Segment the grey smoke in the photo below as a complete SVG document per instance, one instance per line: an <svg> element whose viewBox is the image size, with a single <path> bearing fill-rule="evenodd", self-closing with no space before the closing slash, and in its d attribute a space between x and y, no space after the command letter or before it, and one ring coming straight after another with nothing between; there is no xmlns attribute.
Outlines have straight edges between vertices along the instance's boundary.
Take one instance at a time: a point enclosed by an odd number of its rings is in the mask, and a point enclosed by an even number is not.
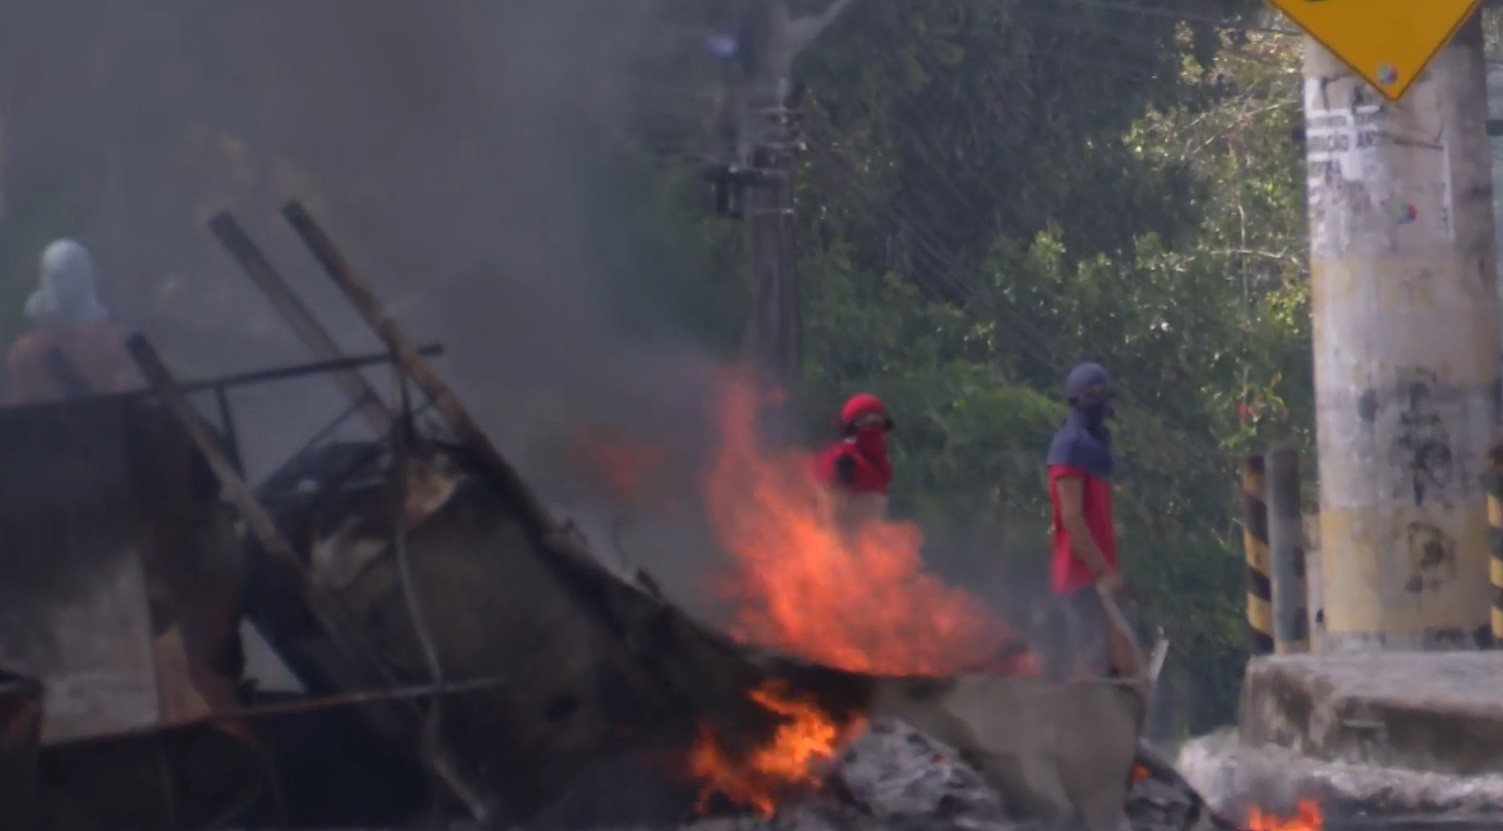
<svg viewBox="0 0 1503 831"><path fill-rule="evenodd" d="M259 0L253 4L170 0L127 6L107 0L0 0L0 113L4 126L4 216L0 226L0 331L9 341L21 332L20 306L35 280L40 247L53 237L76 237L96 255L102 299L118 319L149 334L181 376L194 378L312 359L203 228L216 210L231 209L351 354L380 349L276 213L286 199L304 200L419 341L440 340L448 350L438 364L498 443L556 503L613 521L621 511L594 504L562 453L576 428L611 423L688 461L670 471L689 479L704 446L704 411L714 359L665 308L664 288L740 275L692 274L675 254L694 229L672 226L649 211L646 177L627 145L645 98L692 114L700 45L667 0L467 0L438 4L393 0ZM253 476L265 476L346 405L332 381L311 379L237 393L234 401ZM683 40L683 66L662 65L677 40ZM372 371L373 386L392 389L389 372ZM647 558L666 546L653 539L637 545Z"/></svg>

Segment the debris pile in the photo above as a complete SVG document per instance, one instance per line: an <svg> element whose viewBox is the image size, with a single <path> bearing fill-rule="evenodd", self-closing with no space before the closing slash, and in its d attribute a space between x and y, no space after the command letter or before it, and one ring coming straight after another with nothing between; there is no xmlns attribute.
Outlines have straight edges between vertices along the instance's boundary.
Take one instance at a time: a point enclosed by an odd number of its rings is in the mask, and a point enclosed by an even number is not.
<svg viewBox="0 0 1503 831"><path fill-rule="evenodd" d="M833 527L795 460L767 454L751 442L749 387L728 386L730 439L709 492L715 533L737 558L743 614L731 636L704 625L661 596L649 576L603 565L574 525L556 520L484 434L427 359L438 350L416 347L305 209L291 202L283 216L388 350L375 358L347 358L232 217L220 215L211 227L350 398L350 412L375 428L375 441L332 441L337 424L255 489L242 478L236 432L223 389L291 377L303 370L279 370L185 385L142 336L128 346L150 389L12 414L10 441L34 448L35 470L78 477L106 464L120 497L105 500L111 522L58 548L85 489L55 488L68 511L0 511L0 523L30 543L10 564L59 549L90 568L14 572L63 597L104 564L146 574L129 585L137 653L73 654L0 634L0 650L46 690L39 770L68 773L68 794L43 794L44 829L71 828L67 814L100 831L146 827L208 828L258 798L238 823L394 824L436 807L484 827L526 826L545 831L632 825L630 803L657 827L867 829L1063 827L1118 831L1126 811L1142 831L1204 831L1218 822L1179 777L1138 746L1151 677L1062 684L1038 677L1005 626L967 596L921 574L917 528L883 522L854 535ZM57 695L107 657L152 695L143 711L82 736L47 729L68 721ZM278 703L240 686L230 638L242 611L304 688L299 698ZM204 603L190 577L208 552L244 560L244 610ZM373 362L391 363L403 380L398 409L375 396L357 370ZM389 805L375 818L347 794L409 792L424 804ZM211 424L188 397L205 390L220 397L220 424ZM112 642L124 628L102 617L87 633ZM233 506L245 534L226 533L220 497ZM36 591L38 621L58 612ZM325 773L315 788L289 771ZM0 482L25 495L27 485L15 475ZM93 451L102 435L117 459ZM141 449L176 447L170 458ZM432 409L441 427L417 418Z"/></svg>
<svg viewBox="0 0 1503 831"><path fill-rule="evenodd" d="M959 752L922 734L898 720L878 719L845 753L831 779L852 804L870 816L884 820L935 818L974 823L1000 823L1007 817L998 794L987 785L979 772L960 758Z"/></svg>

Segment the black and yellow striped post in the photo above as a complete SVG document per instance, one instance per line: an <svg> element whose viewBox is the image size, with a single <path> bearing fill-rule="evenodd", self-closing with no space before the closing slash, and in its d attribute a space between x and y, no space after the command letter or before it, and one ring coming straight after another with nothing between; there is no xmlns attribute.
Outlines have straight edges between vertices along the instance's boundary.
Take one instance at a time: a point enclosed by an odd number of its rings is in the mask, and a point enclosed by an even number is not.
<svg viewBox="0 0 1503 831"><path fill-rule="evenodd" d="M1267 517L1267 537L1272 583L1272 610L1275 653L1280 654L1308 652L1310 647L1307 580L1300 495L1299 457L1295 450L1287 445L1270 449L1266 457Z"/></svg>
<svg viewBox="0 0 1503 831"><path fill-rule="evenodd" d="M1490 580L1492 591L1492 600L1490 614L1492 640L1495 647L1503 647L1503 448L1496 448L1490 453L1491 469L1487 479L1487 513L1490 530Z"/></svg>
<svg viewBox="0 0 1503 831"><path fill-rule="evenodd" d="M1268 510L1266 496L1265 461L1262 454L1250 454L1244 457L1242 468L1242 508L1244 549L1247 567L1247 608L1252 650L1257 656L1274 652L1272 589L1268 535Z"/></svg>

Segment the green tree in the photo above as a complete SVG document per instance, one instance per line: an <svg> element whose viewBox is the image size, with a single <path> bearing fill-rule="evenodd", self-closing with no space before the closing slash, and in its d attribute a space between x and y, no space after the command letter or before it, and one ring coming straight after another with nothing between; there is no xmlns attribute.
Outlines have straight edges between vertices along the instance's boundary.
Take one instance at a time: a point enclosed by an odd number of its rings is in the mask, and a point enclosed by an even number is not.
<svg viewBox="0 0 1503 831"><path fill-rule="evenodd" d="M864 64L835 55L810 74L813 142L801 189L810 395L828 406L856 386L880 391L905 420L898 460L906 471L894 504L944 534L946 521L982 512L999 487L1012 501L1014 557L1043 559L1042 453L1061 413L1058 386L1067 366L1084 357L1106 361L1125 388L1120 424L1122 537L1131 582L1201 680L1188 722L1200 730L1232 716L1245 652L1241 551L1233 493L1236 455L1275 438L1308 442L1311 408L1299 149L1290 139L1298 112L1297 39L1227 26L1210 49L1191 27L1166 25L1156 48L1140 33L1110 49L1089 26L1057 34L1044 22L1010 27L985 51L976 26L943 26L989 4L941 4L929 12L866 19L844 37L887 59ZM1036 44L1051 34L1077 71L1029 85L1019 68L1043 60ZM1108 60L1152 68L1151 82L1138 82ZM1012 87L984 78L1007 60Z"/></svg>

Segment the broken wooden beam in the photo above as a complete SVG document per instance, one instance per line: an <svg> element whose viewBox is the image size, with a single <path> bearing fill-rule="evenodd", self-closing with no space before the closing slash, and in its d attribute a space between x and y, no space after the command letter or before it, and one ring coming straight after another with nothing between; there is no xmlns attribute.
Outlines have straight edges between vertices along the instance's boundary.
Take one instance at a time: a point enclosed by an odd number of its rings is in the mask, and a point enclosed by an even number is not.
<svg viewBox="0 0 1503 831"><path fill-rule="evenodd" d="M420 355L365 281L358 277L330 238L298 201L291 201L281 210L285 219L308 246L328 274L349 299L361 316L389 348L401 366L426 393L465 446L475 453L493 483L522 513L529 532L541 538L553 533L555 525L545 508L511 465L507 462L449 387Z"/></svg>
<svg viewBox="0 0 1503 831"><path fill-rule="evenodd" d="M379 653L344 611L313 584L302 561L254 495L180 389L160 356L145 337L135 334L126 344L141 372L163 403L173 412L211 468L223 490L263 549L292 577L305 607L363 678L364 683L387 689L398 688L399 682L382 660ZM491 815L482 791L477 788L441 750L428 760L438 778L477 820ZM401 721L404 732L416 736L423 715L411 702L384 702Z"/></svg>
<svg viewBox="0 0 1503 831"><path fill-rule="evenodd" d="M211 231L224 247L262 291L300 340L320 359L327 362L338 362L347 358L327 331L272 265L229 212L225 211L215 216L209 225ZM392 417L375 391L354 367L336 370L336 380L379 437L386 435L392 424Z"/></svg>

